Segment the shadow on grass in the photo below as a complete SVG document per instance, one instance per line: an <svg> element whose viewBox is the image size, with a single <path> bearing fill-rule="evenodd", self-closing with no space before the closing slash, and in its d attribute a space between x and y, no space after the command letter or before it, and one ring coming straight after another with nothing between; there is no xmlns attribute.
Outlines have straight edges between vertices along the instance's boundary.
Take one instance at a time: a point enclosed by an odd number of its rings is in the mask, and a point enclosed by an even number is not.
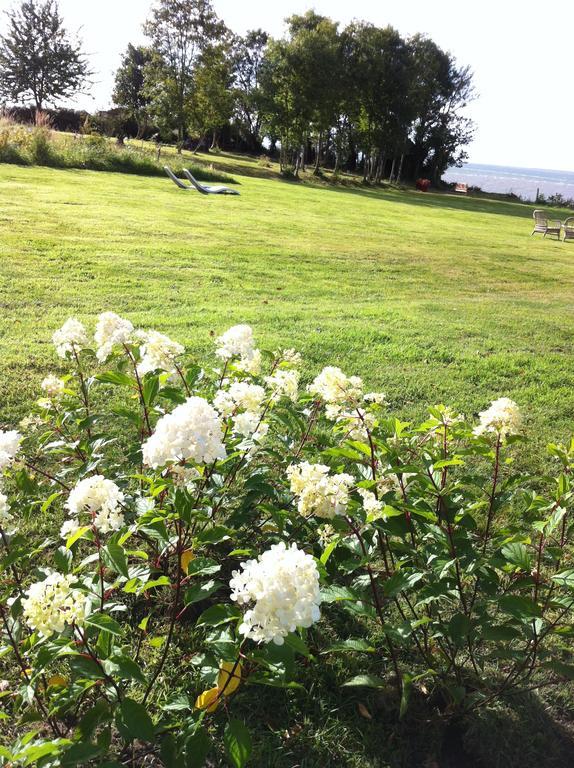
<svg viewBox="0 0 574 768"><path fill-rule="evenodd" d="M406 717L399 721L399 698L391 681L386 688L343 687L342 683L360 673L385 674L385 663L378 654L321 654L319 649L327 647L338 637L365 637L366 628L361 619L337 612L331 613L327 636L322 633L318 648L314 648L315 633L310 630L308 638L314 659L299 661L296 678L305 688L288 690L247 686L243 694L234 701L233 712L247 723L254 740L253 765L275 768L466 768L563 768L574 765L574 729L568 730L574 714L573 696L574 684L570 683L536 693L515 694L488 708L455 720L445 714L442 697L414 687ZM380 647L374 638L373 647Z"/></svg>
<svg viewBox="0 0 574 768"><path fill-rule="evenodd" d="M253 764L273 768L422 768L563 768L574 765L574 738L567 728L550 717L545 704L534 695L515 696L513 700L476 714L463 721L450 721L426 700L414 698L407 716L402 722L397 719L398 702L392 689L375 692L357 689L338 689L336 681L328 675L320 682L313 682L307 694L274 691L262 688L253 693L244 711L240 711L239 700L234 707L234 714L246 720L254 738Z"/></svg>

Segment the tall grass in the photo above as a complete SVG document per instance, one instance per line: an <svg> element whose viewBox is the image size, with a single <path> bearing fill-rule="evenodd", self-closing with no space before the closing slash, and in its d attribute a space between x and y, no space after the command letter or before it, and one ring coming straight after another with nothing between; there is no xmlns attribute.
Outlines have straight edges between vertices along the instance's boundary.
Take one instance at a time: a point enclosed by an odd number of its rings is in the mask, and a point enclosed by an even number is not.
<svg viewBox="0 0 574 768"><path fill-rule="evenodd" d="M47 166L57 168L76 168L100 171L108 171L153 176L164 175L162 164L157 160L155 152L149 149L117 145L111 139L98 135L75 135L61 134L52 130L41 117L35 126L27 126L16 123L8 117L1 117L0 122L0 163ZM211 170L201 165L188 166L194 176L200 180L233 183L233 179L224 173ZM176 172L180 172L184 162L177 157L170 157L170 163Z"/></svg>

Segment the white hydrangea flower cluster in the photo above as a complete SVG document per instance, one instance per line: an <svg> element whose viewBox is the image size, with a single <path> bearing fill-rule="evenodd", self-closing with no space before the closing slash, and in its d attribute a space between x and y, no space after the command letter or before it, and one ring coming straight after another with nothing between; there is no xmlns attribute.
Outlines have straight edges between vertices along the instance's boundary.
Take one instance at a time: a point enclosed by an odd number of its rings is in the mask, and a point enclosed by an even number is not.
<svg viewBox="0 0 574 768"><path fill-rule="evenodd" d="M246 611L238 632L257 642L273 642L278 645L282 645L286 636L300 627L309 627L320 618L320 605L319 574L313 557L301 550L293 543L289 548L282 542L272 546L258 558L241 563L241 570L233 572L230 582L231 598L241 606L253 603L253 607Z"/></svg>
<svg viewBox="0 0 574 768"><path fill-rule="evenodd" d="M66 358L68 353L77 352L89 345L89 340L84 326L81 322L74 318L69 318L60 329L54 332L52 339L57 355L62 358Z"/></svg>
<svg viewBox="0 0 574 768"><path fill-rule="evenodd" d="M384 495L391 492L395 493L401 491L401 487L399 478L396 474L392 473L391 474L382 476L377 479L377 490L380 496ZM406 483L413 473L403 473L403 482Z"/></svg>
<svg viewBox="0 0 574 768"><path fill-rule="evenodd" d="M324 548L328 546L335 538L337 534L333 526L327 523L322 526L318 527L318 539L320 543Z"/></svg>
<svg viewBox="0 0 574 768"><path fill-rule="evenodd" d="M61 379L53 374L51 374L44 378L40 385L42 390L48 399L53 400L58 400L63 394L65 387L65 382Z"/></svg>
<svg viewBox="0 0 574 768"><path fill-rule="evenodd" d="M170 413L165 415L159 420L153 433L142 446L144 464L154 469L162 467L171 462L180 462L190 460L199 464L207 464L226 457L221 421L218 412L203 398L193 395Z"/></svg>
<svg viewBox="0 0 574 768"><path fill-rule="evenodd" d="M236 411L241 410L257 413L261 413L266 396L265 390L262 386L243 381L238 382L233 382L227 390L222 389L217 392L214 401L215 408L225 417L232 416Z"/></svg>
<svg viewBox="0 0 574 768"><path fill-rule="evenodd" d="M291 369L287 369L277 368L272 375L265 377L265 381L271 392L271 398L273 402L279 401L282 397L286 397L294 402L297 400L300 374L297 370Z"/></svg>
<svg viewBox="0 0 574 768"><path fill-rule="evenodd" d="M10 536L17 532L14 515L10 511L7 496L0 492L0 528L4 534Z"/></svg>
<svg viewBox="0 0 574 768"><path fill-rule="evenodd" d="M292 348L282 350L276 353L276 357L282 360L282 362L287 364L293 367L298 367L302 362L302 357L300 353L294 349Z"/></svg>
<svg viewBox="0 0 574 768"><path fill-rule="evenodd" d="M134 328L132 324L129 320L122 318L114 312L104 312L99 316L94 337L97 347L96 355L99 362L104 362L111 355L114 346L128 344L133 341Z"/></svg>
<svg viewBox="0 0 574 768"><path fill-rule="evenodd" d="M376 417L372 413L358 407L355 411L342 411L339 406L334 406L328 405L326 408L326 417L340 425L346 430L345 438L364 442L368 441L369 432L372 432L377 423Z"/></svg>
<svg viewBox="0 0 574 768"><path fill-rule="evenodd" d="M200 479L202 476L198 470L194 467L188 467L176 464L170 467L170 474L175 486L188 488L193 485L193 483Z"/></svg>
<svg viewBox="0 0 574 768"><path fill-rule="evenodd" d="M175 370L175 359L180 355L184 353L185 349L181 344L172 340L167 336L154 330L148 331L137 331L137 337L141 342L140 351L141 359L137 367L139 375L142 376L149 372L160 370L174 374Z"/></svg>
<svg viewBox="0 0 574 768"><path fill-rule="evenodd" d="M321 464L313 464L305 461L297 465L292 465L287 470L291 490L298 499L298 512L304 516L315 515L322 518L331 519L338 515L345 514L349 499L349 489L354 485L354 478L348 474L343 473L331 475L328 466Z"/></svg>
<svg viewBox="0 0 574 768"><path fill-rule="evenodd" d="M374 493L366 489L358 488L358 492L362 499L362 505L367 517L368 521L376 520L382 516L382 511L383 505L381 501L377 499Z"/></svg>
<svg viewBox="0 0 574 768"><path fill-rule="evenodd" d="M237 369L252 376L256 376L261 372L262 356L259 349L255 349L248 355L240 358L236 363Z"/></svg>
<svg viewBox="0 0 574 768"><path fill-rule="evenodd" d="M19 449L22 438L21 434L15 430L4 431L0 429L0 473L12 464Z"/></svg>
<svg viewBox="0 0 574 768"><path fill-rule="evenodd" d="M261 365L261 353L255 346L253 331L249 325L245 324L240 324L230 328L224 333L216 339L217 349L215 354L227 362L234 358L239 358L236 364L238 369L250 374L255 375L259 373Z"/></svg>
<svg viewBox="0 0 574 768"><path fill-rule="evenodd" d="M30 627L48 638L55 632L60 633L64 631L65 627L73 624L81 625L89 609L89 605L86 595L80 590L71 587L76 578L71 575L64 575L54 571L43 581L32 584L27 591L27 595L22 601L23 612L25 620Z"/></svg>
<svg viewBox="0 0 574 768"><path fill-rule="evenodd" d="M369 403L373 403L382 406L387 405L387 399L385 393L379 392L371 392L364 395L364 400Z"/></svg>
<svg viewBox="0 0 574 768"><path fill-rule="evenodd" d="M100 475L95 475L79 481L70 493L66 506L72 519L64 523L61 530L62 537L66 538L81 527L79 516L83 513L91 514L93 524L99 532L105 534L122 528L125 523L124 517L121 507L124 501L124 494L114 482Z"/></svg>
<svg viewBox="0 0 574 768"><path fill-rule="evenodd" d="M517 434L520 429L522 421L520 412L517 404L512 400L506 397L502 397L492 402L489 408L479 413L479 424L474 430L474 434L479 435L486 433L496 433L503 437L510 434Z"/></svg>
<svg viewBox="0 0 574 768"><path fill-rule="evenodd" d="M308 391L318 396L329 405L336 406L342 406L354 401L361 400L363 396L363 383L361 378L357 376L347 377L340 368L332 366L326 366L308 387Z"/></svg>

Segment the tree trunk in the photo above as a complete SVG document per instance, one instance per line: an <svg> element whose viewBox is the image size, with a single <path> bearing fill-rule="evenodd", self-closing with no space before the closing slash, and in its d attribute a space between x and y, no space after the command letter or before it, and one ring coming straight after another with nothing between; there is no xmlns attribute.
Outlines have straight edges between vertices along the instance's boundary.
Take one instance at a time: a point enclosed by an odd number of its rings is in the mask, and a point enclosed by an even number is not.
<svg viewBox="0 0 574 768"><path fill-rule="evenodd" d="M210 148L212 150L219 150L219 132L216 128L213 132L212 142Z"/></svg>
<svg viewBox="0 0 574 768"><path fill-rule="evenodd" d="M316 146L316 154L314 170L314 175L318 175L319 173L320 156L321 146L321 132L318 135Z"/></svg>
<svg viewBox="0 0 574 768"><path fill-rule="evenodd" d="M396 179L396 183L399 184L401 180L401 176L402 172L404 157L404 153L402 153L400 159L399 166Z"/></svg>
<svg viewBox="0 0 574 768"><path fill-rule="evenodd" d="M390 174L389 178L389 182L392 182L395 174L396 157L393 157Z"/></svg>

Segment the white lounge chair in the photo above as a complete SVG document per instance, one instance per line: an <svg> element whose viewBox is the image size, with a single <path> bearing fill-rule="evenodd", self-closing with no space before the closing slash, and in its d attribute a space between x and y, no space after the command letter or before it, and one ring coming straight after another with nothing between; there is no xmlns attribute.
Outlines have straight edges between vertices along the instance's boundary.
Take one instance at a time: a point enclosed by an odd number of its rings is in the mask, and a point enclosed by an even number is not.
<svg viewBox="0 0 574 768"><path fill-rule="evenodd" d="M202 184L195 179L189 170L184 168L183 172L192 185L202 194L223 194L240 195L239 191L230 188L226 186L220 186L206 185Z"/></svg>
<svg viewBox="0 0 574 768"><path fill-rule="evenodd" d="M183 169L184 173L191 183L191 186L187 185L177 178L170 168L168 166L164 166L164 170L171 180L181 189L189 191L194 189L203 194L229 194L238 195L239 192L228 187L224 186L213 186L200 184L187 169Z"/></svg>
<svg viewBox="0 0 574 768"><path fill-rule="evenodd" d="M187 190L192 188L186 185L179 179L175 175L168 166L164 166L164 170L166 173L177 186L182 189Z"/></svg>

